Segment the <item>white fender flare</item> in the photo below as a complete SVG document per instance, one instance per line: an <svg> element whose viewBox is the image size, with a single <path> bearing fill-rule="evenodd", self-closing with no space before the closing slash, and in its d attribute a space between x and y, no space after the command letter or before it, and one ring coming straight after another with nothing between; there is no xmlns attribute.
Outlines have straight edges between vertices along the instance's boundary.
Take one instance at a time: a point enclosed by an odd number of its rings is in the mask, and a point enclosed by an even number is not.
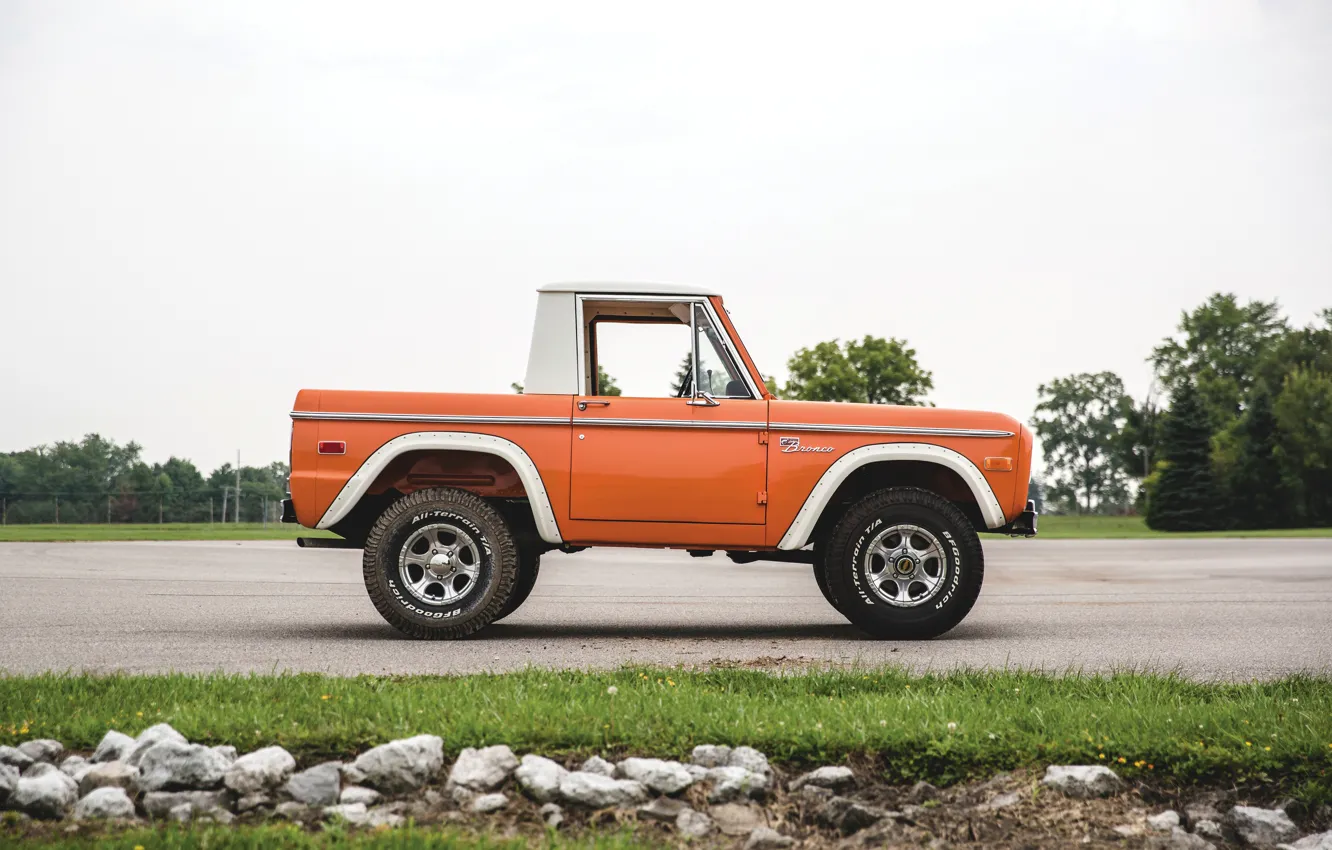
<svg viewBox="0 0 1332 850"><path fill-rule="evenodd" d="M369 457L345 484L315 527L322 529L329 528L347 515L359 501L386 466L396 457L408 451L433 450L454 450L479 452L497 456L507 461L516 471L525 488L539 534L544 541L556 545L563 543L550 501L536 465L522 448L509 440L490 435L467 432L451 432L429 431L402 435L384 444Z"/></svg>
<svg viewBox="0 0 1332 850"><path fill-rule="evenodd" d="M943 466L957 473L968 486L976 500L987 529L999 528L1007 522L1004 513L988 481L972 461L956 451L936 445L921 443L887 443L861 447L845 454L829 467L813 488L778 545L781 550L797 550L807 545L816 523L834 492L856 470L870 463L901 460L930 462Z"/></svg>

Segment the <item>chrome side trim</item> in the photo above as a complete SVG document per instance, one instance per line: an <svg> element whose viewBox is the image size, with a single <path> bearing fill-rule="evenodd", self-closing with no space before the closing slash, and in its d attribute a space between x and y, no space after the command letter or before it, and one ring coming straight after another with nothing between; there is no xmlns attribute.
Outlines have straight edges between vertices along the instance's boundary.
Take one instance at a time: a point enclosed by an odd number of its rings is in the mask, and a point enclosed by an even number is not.
<svg viewBox="0 0 1332 850"><path fill-rule="evenodd" d="M458 424L533 425L568 425L571 421L571 417L505 416L456 415L400 414L292 411L290 415L293 420L360 421L377 421L415 423Z"/></svg>
<svg viewBox="0 0 1332 850"><path fill-rule="evenodd" d="M617 427L642 427L704 429L749 429L760 431L767 427L764 421L738 421L675 419L634 419L612 418L574 418L574 425L595 425Z"/></svg>
<svg viewBox="0 0 1332 850"><path fill-rule="evenodd" d="M783 423L773 422L768 425L769 430L778 431L801 431L928 436L957 437L1006 438L1014 436L1014 432L1001 430L942 428L902 426L850 425L802 423Z"/></svg>
<svg viewBox="0 0 1332 850"><path fill-rule="evenodd" d="M499 437L476 433L431 431L405 434L387 442L374 452L348 480L315 526L322 529L331 527L349 513L392 459L405 452L420 450L467 450L496 455L508 461L515 469L526 490L539 535L548 543L558 546L563 542L549 497L537 467L526 452L517 444Z"/></svg>
<svg viewBox="0 0 1332 850"><path fill-rule="evenodd" d="M931 444L902 442L870 445L848 452L831 465L818 480L778 544L780 550L798 550L807 544L817 522L835 491L857 469L872 462L908 460L936 463L951 469L961 477L974 495L987 528L994 529L1003 526L1006 520L997 498L987 479L970 459L951 449Z"/></svg>

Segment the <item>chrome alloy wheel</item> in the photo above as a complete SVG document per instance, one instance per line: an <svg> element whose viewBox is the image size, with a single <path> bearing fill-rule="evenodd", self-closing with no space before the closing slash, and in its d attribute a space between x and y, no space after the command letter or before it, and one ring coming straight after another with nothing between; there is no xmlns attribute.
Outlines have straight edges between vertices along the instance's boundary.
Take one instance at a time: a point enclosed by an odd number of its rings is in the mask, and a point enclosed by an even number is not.
<svg viewBox="0 0 1332 850"><path fill-rule="evenodd" d="M404 543L399 560L399 575L408 592L420 601L430 605L452 604L464 598L476 585L481 563L480 549L468 532L452 523L435 523L415 530Z"/></svg>
<svg viewBox="0 0 1332 850"><path fill-rule="evenodd" d="M944 548L933 534L918 526L902 524L892 526L880 532L867 547L862 568L869 585L882 601L895 607L915 607L926 603L936 595L944 583L946 557Z"/></svg>

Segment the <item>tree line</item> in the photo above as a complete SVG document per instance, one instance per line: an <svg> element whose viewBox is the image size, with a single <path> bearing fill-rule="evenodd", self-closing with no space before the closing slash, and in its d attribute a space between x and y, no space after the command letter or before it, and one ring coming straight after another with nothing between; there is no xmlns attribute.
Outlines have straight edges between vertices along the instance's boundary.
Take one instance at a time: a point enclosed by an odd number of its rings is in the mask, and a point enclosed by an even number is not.
<svg viewBox="0 0 1332 850"><path fill-rule="evenodd" d="M206 476L189 460L172 457L165 462L149 464L141 459L142 447L133 441L122 445L91 433L79 441L60 442L11 453L0 453L0 512L5 523L162 522L220 522L225 500L228 521L236 520L236 467L225 463ZM260 467L242 466L240 470L240 521L253 522L276 519L279 502L284 497L289 469L283 462Z"/></svg>

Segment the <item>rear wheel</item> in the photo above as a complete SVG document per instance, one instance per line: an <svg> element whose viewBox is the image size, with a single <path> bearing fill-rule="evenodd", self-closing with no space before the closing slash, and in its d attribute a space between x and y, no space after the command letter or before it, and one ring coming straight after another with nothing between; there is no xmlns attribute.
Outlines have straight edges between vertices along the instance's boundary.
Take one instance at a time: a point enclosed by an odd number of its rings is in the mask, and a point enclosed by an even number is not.
<svg viewBox="0 0 1332 850"><path fill-rule="evenodd" d="M501 620L513 613L525 602L530 595L538 578L540 563L540 555L535 553L535 546L529 547L521 547L517 577L512 591L509 598L496 616L495 621Z"/></svg>
<svg viewBox="0 0 1332 850"><path fill-rule="evenodd" d="M467 636L496 620L511 596L518 576L519 552L504 517L482 499L464 491L448 488L421 490L397 501L380 516L367 536L363 559L364 580L372 602L383 618L404 634L420 639L452 639Z"/></svg>
<svg viewBox="0 0 1332 850"><path fill-rule="evenodd" d="M935 493L915 488L891 488L867 496L849 510L835 526L823 562L832 604L856 625L878 639L924 639L939 636L960 623L974 605L982 585L984 568L983 554L977 534L961 510Z"/></svg>

